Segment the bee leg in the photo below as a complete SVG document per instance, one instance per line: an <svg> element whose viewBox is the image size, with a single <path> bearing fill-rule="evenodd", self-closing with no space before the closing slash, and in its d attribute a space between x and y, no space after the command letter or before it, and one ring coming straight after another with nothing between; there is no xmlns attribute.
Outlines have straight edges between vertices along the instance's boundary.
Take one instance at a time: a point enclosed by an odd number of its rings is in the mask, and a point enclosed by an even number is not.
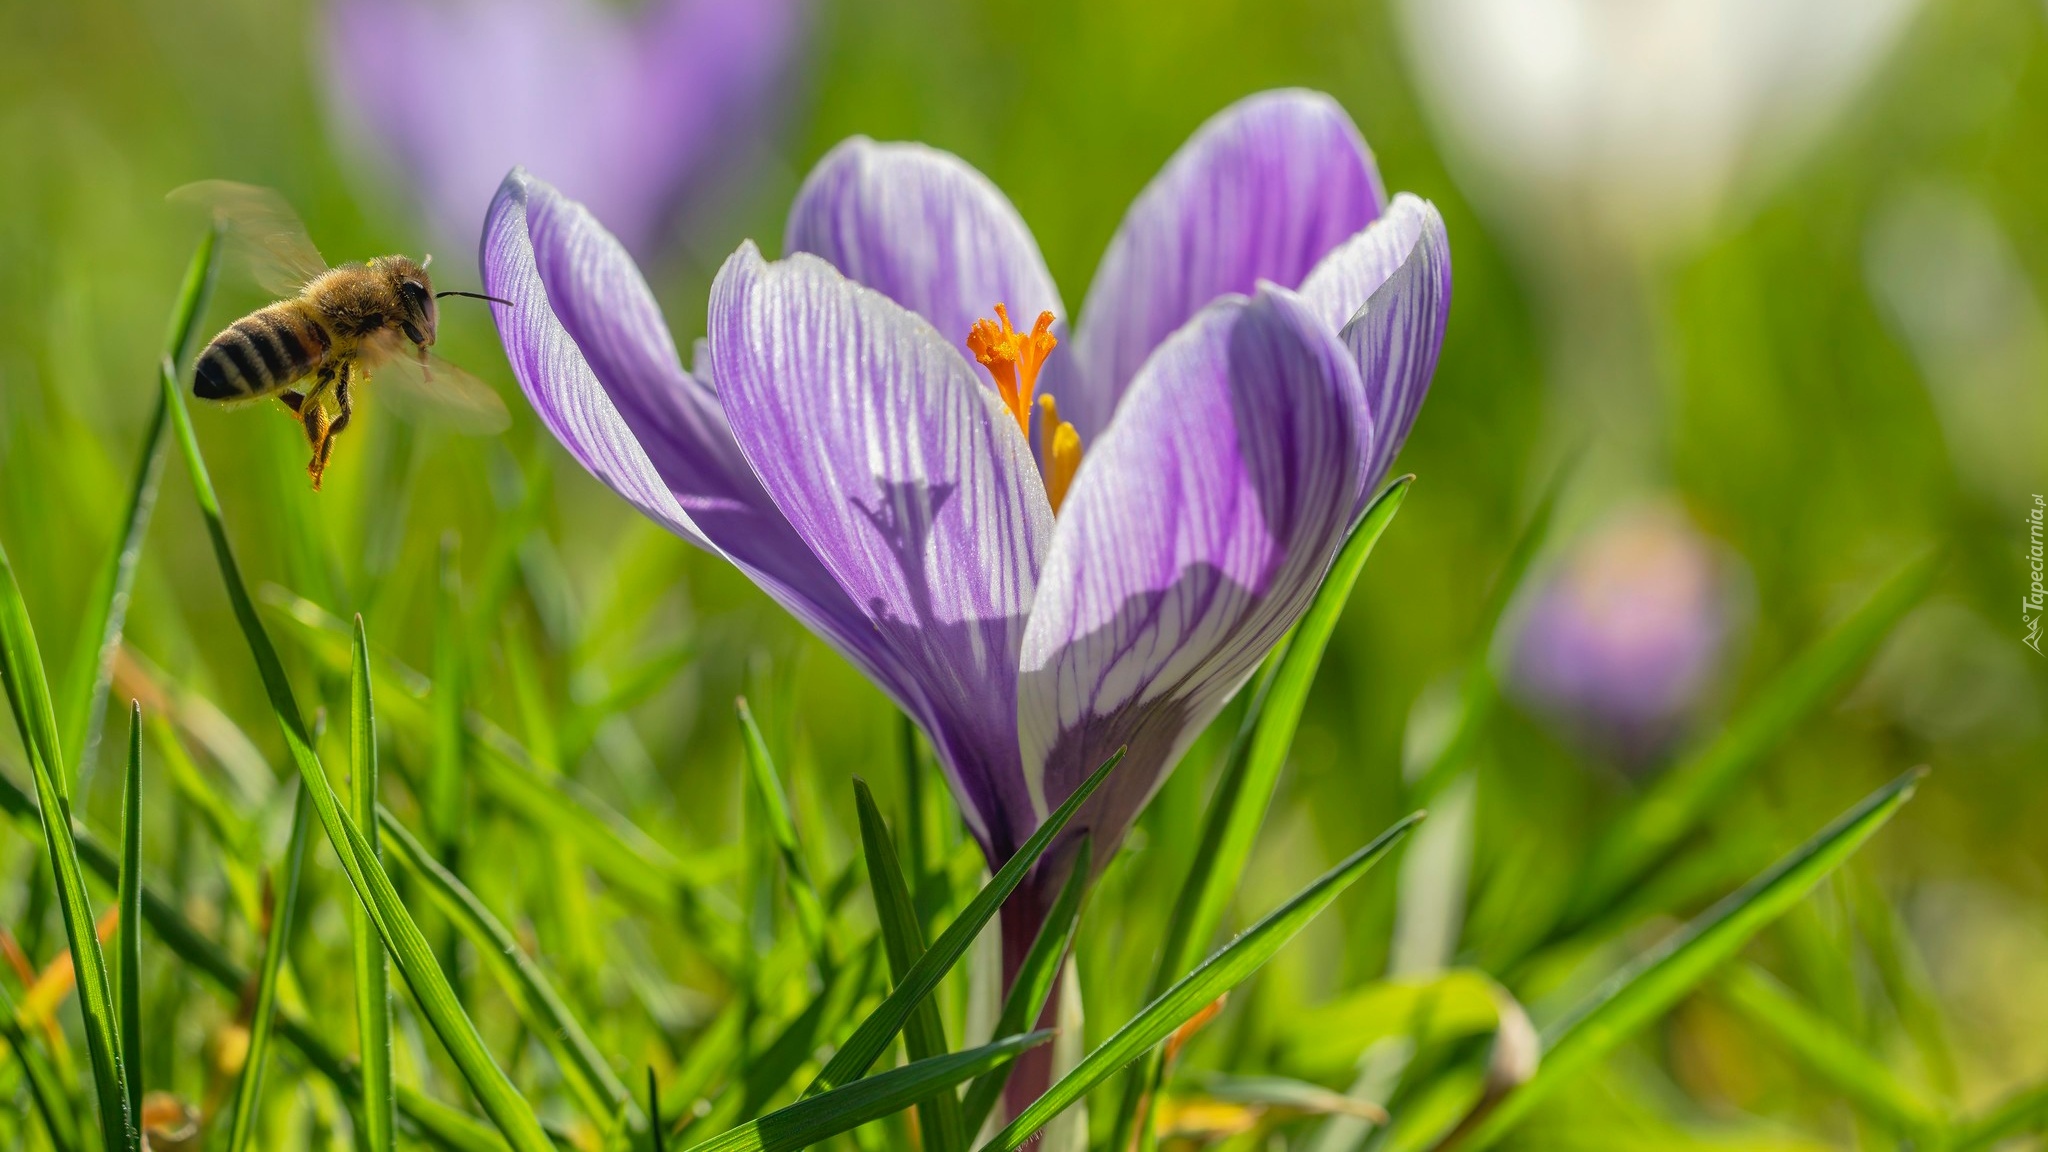
<svg viewBox="0 0 2048 1152"><path fill-rule="evenodd" d="M337 377L334 393L338 411L335 419L328 433L330 439L344 431L351 421L353 409L351 384L352 378L352 367L344 363Z"/></svg>
<svg viewBox="0 0 2048 1152"><path fill-rule="evenodd" d="M352 416L352 397L349 385L352 373L349 365L343 364L335 378L334 391L338 412L331 423L324 428L324 434L317 446L314 464L315 468L315 486L318 487L318 472L325 471L334 438L347 428Z"/></svg>
<svg viewBox="0 0 2048 1152"><path fill-rule="evenodd" d="M299 417L302 405L305 398L301 393L293 390L286 390L278 395L278 398L284 405L295 419Z"/></svg>
<svg viewBox="0 0 2048 1152"><path fill-rule="evenodd" d="M332 368L321 371L312 387L299 397L299 402L293 406L300 420L313 455L308 464L308 472L315 490L319 490L325 463L324 445L329 433L330 419L324 404L324 395L331 386L334 375Z"/></svg>
<svg viewBox="0 0 2048 1152"><path fill-rule="evenodd" d="M314 490L319 490L326 460L326 444L329 434L330 418L323 404L315 397L301 407L302 424L314 454L308 463L308 471Z"/></svg>

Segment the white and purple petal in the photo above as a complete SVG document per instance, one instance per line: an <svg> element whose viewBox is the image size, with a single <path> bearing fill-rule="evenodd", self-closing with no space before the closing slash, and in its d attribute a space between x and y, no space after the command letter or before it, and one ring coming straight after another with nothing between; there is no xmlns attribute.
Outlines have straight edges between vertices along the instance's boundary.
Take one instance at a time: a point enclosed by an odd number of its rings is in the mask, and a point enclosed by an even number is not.
<svg viewBox="0 0 2048 1152"><path fill-rule="evenodd" d="M1379 219L1325 257L1302 284L1301 295L1343 339L1356 358L1376 433L1372 458L1361 477L1364 486L1357 506L1360 513L1387 474L1420 410L1438 361L1451 299L1451 270L1448 237L1440 214L1432 203L1402 192Z"/></svg>
<svg viewBox="0 0 2048 1152"><path fill-rule="evenodd" d="M813 168L790 211L784 245L786 252L806 252L822 257L848 278L877 291L924 318L953 346L962 349L971 326L1001 302L1025 329L1042 310L1067 320L1061 299L1030 231L1010 201L981 173L952 154L916 143L882 143L856 136L835 147Z"/></svg>
<svg viewBox="0 0 2048 1152"><path fill-rule="evenodd" d="M1050 362L1047 387L1058 394L1062 412L1089 442L1107 425L1128 383L1158 344L1221 294L1249 294L1261 280L1295 288L1327 253L1378 217L1386 198L1370 152L1346 112L1328 95L1284 89L1247 97L1214 116L1190 138L1131 205L1098 268L1083 308L1071 357Z"/></svg>
<svg viewBox="0 0 2048 1152"><path fill-rule="evenodd" d="M1075 826L1093 830L1104 860L1177 757L1303 611L1347 530L1370 435L1353 360L1328 327L1291 291L1264 284L1255 298L1230 297L1213 303L1159 347L1138 374L1114 422L1090 448L1061 513L1023 644L1018 718L1024 767L1039 818L1120 745L1130 754Z"/></svg>
<svg viewBox="0 0 2048 1152"><path fill-rule="evenodd" d="M548 287L540 277L528 215L529 193L544 186L517 169L505 178L489 208L482 237L480 259L485 291L510 303L491 306L512 371L543 423L580 464L645 514L701 547L714 547L687 513L613 403L579 345L562 323Z"/></svg>
<svg viewBox="0 0 2048 1152"><path fill-rule="evenodd" d="M488 212L481 257L485 288L511 303L492 305L506 354L531 405L556 439L590 472L645 514L694 544L725 557L887 689L902 694L912 689L893 653L876 641L866 617L825 570L768 497L735 443L710 388L683 371L657 305L624 248L583 209L544 183L517 170L507 176Z"/></svg>
<svg viewBox="0 0 2048 1152"><path fill-rule="evenodd" d="M1369 299L1410 256L1426 230L1443 233L1442 220L1433 205L1407 192L1397 194L1381 216L1326 254L1300 284L1298 291L1333 331L1341 331Z"/></svg>
<svg viewBox="0 0 2048 1152"><path fill-rule="evenodd" d="M998 859L1014 848L1001 831L1030 816L1017 754L1015 701L1018 650L1052 528L1051 511L1024 436L992 391L982 386L968 361L925 320L805 252L771 265L748 243L726 262L713 285L708 347L724 410L739 445L783 515L868 618L875 635L915 682L919 698L905 701L930 734L978 833Z"/></svg>

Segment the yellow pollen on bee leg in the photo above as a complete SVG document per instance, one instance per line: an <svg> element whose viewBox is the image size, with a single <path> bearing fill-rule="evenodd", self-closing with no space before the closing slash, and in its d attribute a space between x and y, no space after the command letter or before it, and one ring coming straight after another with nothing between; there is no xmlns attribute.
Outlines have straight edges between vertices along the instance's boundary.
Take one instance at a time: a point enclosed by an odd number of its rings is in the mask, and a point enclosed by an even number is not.
<svg viewBox="0 0 2048 1152"><path fill-rule="evenodd" d="M1050 505L1054 513L1058 513L1070 488L1083 454L1081 438L1074 425L1059 418L1055 397L1047 394L1038 398L1040 409L1040 445L1043 476Z"/></svg>
<svg viewBox="0 0 2048 1152"><path fill-rule="evenodd" d="M1059 341L1049 332L1055 318L1051 311L1042 311L1028 334L1013 329L1005 304L994 305L997 320L979 319L973 324L966 341L969 351L991 372L1002 398L1023 432L1028 436L1033 397L1040 369Z"/></svg>

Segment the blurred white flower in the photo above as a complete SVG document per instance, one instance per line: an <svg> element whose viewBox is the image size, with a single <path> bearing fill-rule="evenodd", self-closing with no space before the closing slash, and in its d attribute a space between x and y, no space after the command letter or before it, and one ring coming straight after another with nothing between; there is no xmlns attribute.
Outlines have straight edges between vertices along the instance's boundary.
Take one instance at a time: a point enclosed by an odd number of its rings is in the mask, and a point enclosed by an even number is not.
<svg viewBox="0 0 2048 1152"><path fill-rule="evenodd" d="M1825 129L1894 42L1920 0L1400 0L1407 51L1430 112L1467 189L1482 206L1523 224L1573 223L1635 251L1652 254L1695 240L1737 194L1762 185Z"/></svg>

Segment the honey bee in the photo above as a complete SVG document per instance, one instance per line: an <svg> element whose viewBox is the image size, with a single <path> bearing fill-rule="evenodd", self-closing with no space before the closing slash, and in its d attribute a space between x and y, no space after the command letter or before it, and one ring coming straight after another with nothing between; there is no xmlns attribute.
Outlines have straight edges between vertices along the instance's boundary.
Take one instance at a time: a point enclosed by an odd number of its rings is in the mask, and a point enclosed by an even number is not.
<svg viewBox="0 0 2048 1152"><path fill-rule="evenodd" d="M176 189L170 199L206 208L223 228L229 252L240 259L264 289L285 297L232 323L208 344L196 360L192 391L198 398L231 404L275 397L302 426L312 451L307 474L318 491L336 437L350 426L358 390L376 373L380 392L401 409L474 433L497 433L510 423L503 401L486 385L429 352L437 333L437 298L451 296L496 300L478 293L433 290L426 259L394 255L329 268L283 197L269 189L223 181L203 181Z"/></svg>

